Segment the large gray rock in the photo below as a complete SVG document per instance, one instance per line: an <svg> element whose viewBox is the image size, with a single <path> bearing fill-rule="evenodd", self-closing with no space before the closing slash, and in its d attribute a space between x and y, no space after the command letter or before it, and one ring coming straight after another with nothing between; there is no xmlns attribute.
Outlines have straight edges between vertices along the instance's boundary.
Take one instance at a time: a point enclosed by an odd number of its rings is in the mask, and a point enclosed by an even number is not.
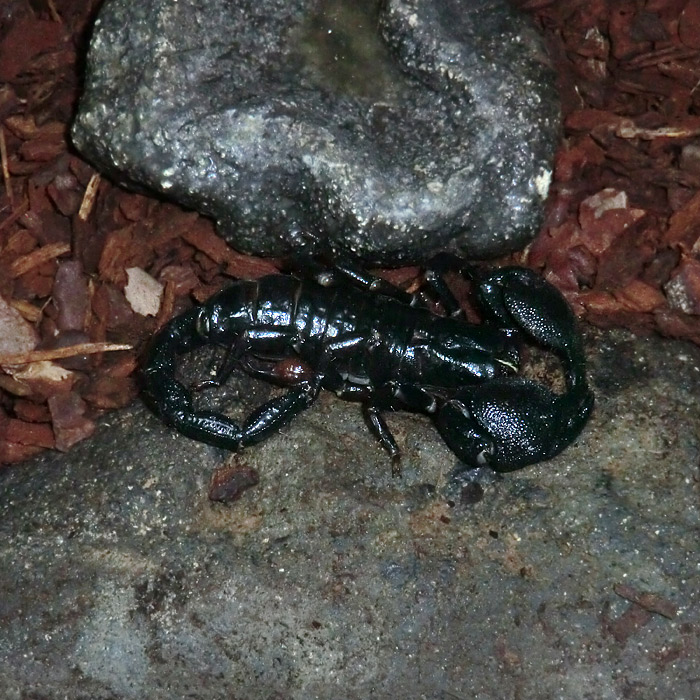
<svg viewBox="0 0 700 700"><path fill-rule="evenodd" d="M559 127L559 112L552 73L545 63L541 41L527 18L502 0L211 0L207 2L168 0L108 0L99 14L89 55L85 91L73 130L74 143L98 167L120 181L154 189L216 218L223 235L238 249L259 254L285 254L295 243L289 232L301 225L371 261L394 264L448 249L482 258L522 247L537 233Z"/></svg>
<svg viewBox="0 0 700 700"><path fill-rule="evenodd" d="M700 460L700 350L684 343L634 339L624 332L588 336L597 409L579 440L556 459L487 484L482 498L448 503L447 477L455 462L426 418L404 413L388 416L404 454L403 478L392 478L388 458L361 421L359 408L324 392L317 403L281 432L236 458L259 471L261 482L229 507L207 501L207 480L227 454L174 433L138 405L104 419L93 438L64 455L54 454L0 472L0 699L169 700L175 698L257 700L333 700L577 698L615 699L697 698L700 645L700 569L698 565ZM235 374L224 396L246 412L264 399L270 389ZM647 596L643 606L629 601L629 587Z"/></svg>

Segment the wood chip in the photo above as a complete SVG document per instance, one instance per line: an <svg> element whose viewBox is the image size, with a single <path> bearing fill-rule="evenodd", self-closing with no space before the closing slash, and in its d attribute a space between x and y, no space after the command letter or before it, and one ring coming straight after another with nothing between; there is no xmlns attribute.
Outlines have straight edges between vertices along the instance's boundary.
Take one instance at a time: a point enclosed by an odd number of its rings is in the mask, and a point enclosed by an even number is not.
<svg viewBox="0 0 700 700"><path fill-rule="evenodd" d="M44 246L34 251L15 260L10 267L9 273L12 278L16 278L41 265L47 262L70 252L71 248L70 244L64 243L55 243Z"/></svg>
<svg viewBox="0 0 700 700"><path fill-rule="evenodd" d="M129 344L115 344L104 342L98 343L86 343L65 347L47 350L34 350L22 353L0 353L0 366L12 366L21 365L38 362L58 360L81 355L90 355L104 352L108 352L132 350L133 346Z"/></svg>
<svg viewBox="0 0 700 700"><path fill-rule="evenodd" d="M134 311L143 316L156 316L160 307L163 294L163 285L143 270L137 267L126 268L128 281L124 291L126 299Z"/></svg>
<svg viewBox="0 0 700 700"><path fill-rule="evenodd" d="M614 586L614 590L617 595L636 604L650 612L658 614L669 619L674 619L677 614L677 606L667 599L659 595L646 592L641 592L632 586L625 584L618 584Z"/></svg>
<svg viewBox="0 0 700 700"><path fill-rule="evenodd" d="M6 192L10 205L14 210L14 196L11 178L8 166L7 149L5 137L4 128L0 125L0 159Z"/></svg>
<svg viewBox="0 0 700 700"><path fill-rule="evenodd" d="M90 215L94 206L97 193L101 179L99 174L94 173L91 177L86 189L79 209L78 216L82 221L86 221Z"/></svg>

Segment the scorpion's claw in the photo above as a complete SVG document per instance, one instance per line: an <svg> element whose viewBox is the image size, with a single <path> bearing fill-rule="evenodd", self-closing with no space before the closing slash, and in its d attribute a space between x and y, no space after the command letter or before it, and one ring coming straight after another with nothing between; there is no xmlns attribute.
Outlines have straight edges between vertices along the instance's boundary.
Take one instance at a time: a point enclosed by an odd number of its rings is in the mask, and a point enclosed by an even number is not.
<svg viewBox="0 0 700 700"><path fill-rule="evenodd" d="M569 386L585 381L585 360L581 338L578 330L575 316L565 298L556 288L530 269L518 267L504 267L480 280L478 292L481 306L497 322L523 331L543 346L559 354L565 364Z"/></svg>
<svg viewBox="0 0 700 700"><path fill-rule="evenodd" d="M541 385L523 378L500 378L473 388L462 390L442 406L435 419L436 426L447 445L462 461L471 467L489 466L496 471L511 471L553 457L564 449L578 436L589 417L594 401L592 393L583 382L560 397Z"/></svg>
<svg viewBox="0 0 700 700"><path fill-rule="evenodd" d="M478 293L481 307L492 322L524 333L562 358L568 390L560 396L540 384L521 378L497 378L474 387L461 389L442 405L434 421L444 440L461 460L473 467L488 466L497 471L510 471L556 456L578 436L592 412L594 398L586 382L583 343L571 308L558 290L528 268L506 267L495 271L484 277L471 270L470 274L478 283Z"/></svg>

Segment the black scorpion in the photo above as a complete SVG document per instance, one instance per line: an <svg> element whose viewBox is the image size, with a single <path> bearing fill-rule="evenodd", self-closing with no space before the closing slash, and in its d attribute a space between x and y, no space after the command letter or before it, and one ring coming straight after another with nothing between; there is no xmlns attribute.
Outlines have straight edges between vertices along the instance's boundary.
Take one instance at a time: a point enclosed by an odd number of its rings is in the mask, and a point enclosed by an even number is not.
<svg viewBox="0 0 700 700"><path fill-rule="evenodd" d="M158 333L146 354L141 373L144 400L166 423L188 437L234 451L263 440L313 403L322 388L336 393L339 397L360 402L369 427L396 464L400 451L382 415L386 411L404 410L428 414L449 448L469 467L488 466L497 471L511 471L555 456L579 435L591 412L594 398L586 382L584 353L574 314L557 289L526 268L506 267L484 276L455 257L443 254L425 274L426 285L447 312L440 316L421 305L422 294L412 295L351 265L315 267L305 276L270 275L255 281L237 281L201 305L173 319ZM288 391L261 405L241 426L222 413L195 409L190 391L176 379L176 357L211 343L226 349L226 355L213 380L203 384L221 385L237 367L254 376L289 386ZM567 386L561 395L531 380L514 375L519 367L519 339L524 336L560 356ZM441 273L456 269L472 279L483 320L479 325L466 322ZM280 373L280 361L291 359L297 371Z"/></svg>

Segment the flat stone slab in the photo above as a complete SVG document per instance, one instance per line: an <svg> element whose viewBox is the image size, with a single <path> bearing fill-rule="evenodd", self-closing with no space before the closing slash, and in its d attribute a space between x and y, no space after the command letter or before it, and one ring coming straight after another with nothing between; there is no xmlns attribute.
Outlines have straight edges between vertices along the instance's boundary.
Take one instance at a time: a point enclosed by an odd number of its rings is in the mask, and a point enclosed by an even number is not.
<svg viewBox="0 0 700 700"><path fill-rule="evenodd" d="M424 258L445 249L475 257L488 257L523 247L537 233L559 131L558 99L541 41L528 19L504 0L259 0L211 0L205 3L170 0L107 0L98 17L89 54L85 90L73 129L74 143L97 167L123 183L155 190L215 218L224 237L241 251L266 255L288 254L297 245L296 230L307 230L369 261L391 265Z"/></svg>
<svg viewBox="0 0 700 700"><path fill-rule="evenodd" d="M65 455L55 454L0 472L0 697L90 700L195 698L360 700L406 698L617 698L697 698L700 645L700 473L700 349L683 343L633 338L624 332L588 334L597 409L579 441L553 461L502 477L454 503L447 481L455 462L426 418L404 414L388 416L404 454L403 478L392 478L389 462L364 425L358 407L326 394L282 432L237 458L260 473L260 483L228 507L207 499L209 475L228 455L173 433L138 405L104 418L95 436ZM222 399L246 411L266 398L270 388L243 377L225 390Z"/></svg>

